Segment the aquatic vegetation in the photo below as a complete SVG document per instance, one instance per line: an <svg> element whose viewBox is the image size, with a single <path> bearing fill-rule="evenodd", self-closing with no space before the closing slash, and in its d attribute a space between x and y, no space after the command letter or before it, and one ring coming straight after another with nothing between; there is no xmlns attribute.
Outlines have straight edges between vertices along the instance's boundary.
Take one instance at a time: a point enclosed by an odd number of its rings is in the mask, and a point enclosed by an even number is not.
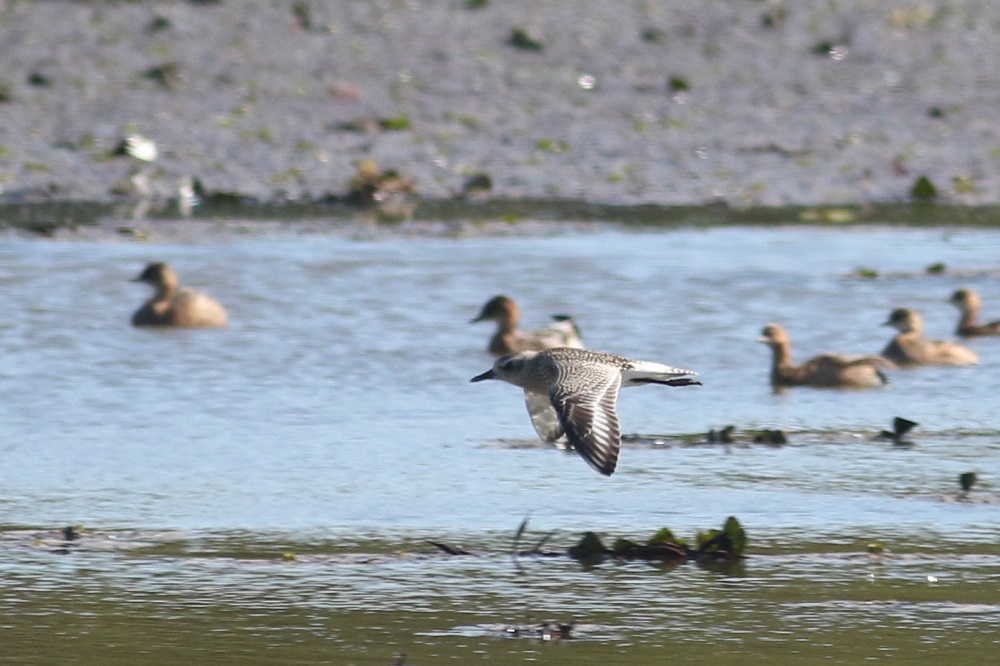
<svg viewBox="0 0 1000 666"><path fill-rule="evenodd" d="M291 10L296 23L302 30L309 31L313 28L313 23L311 9L310 5L306 2L300 0L292 4Z"/></svg>
<svg viewBox="0 0 1000 666"><path fill-rule="evenodd" d="M699 532L697 536L697 551L700 558L732 560L742 558L747 544L747 537L744 529L735 517L729 516L723 525L722 529L715 529L704 532Z"/></svg>
<svg viewBox="0 0 1000 666"><path fill-rule="evenodd" d="M304 182L304 174L302 170L296 167L291 167L276 174L272 177L270 182L276 185L299 182L299 183Z"/></svg>
<svg viewBox="0 0 1000 666"><path fill-rule="evenodd" d="M787 444L788 440L783 430L777 429L765 429L756 433L753 439L753 442L759 444L766 444L774 446L779 446Z"/></svg>
<svg viewBox="0 0 1000 666"><path fill-rule="evenodd" d="M154 66L142 71L140 76L157 84L164 89L168 90L172 90L176 89L180 81L180 68L177 63L169 62Z"/></svg>
<svg viewBox="0 0 1000 666"><path fill-rule="evenodd" d="M34 71L30 72L26 80L29 85L37 87L48 87L52 85L52 81L51 77L35 69Z"/></svg>
<svg viewBox="0 0 1000 666"><path fill-rule="evenodd" d="M920 176L914 183L910 191L911 198L918 200L930 200L938 197L938 190L927 176Z"/></svg>
<svg viewBox="0 0 1000 666"><path fill-rule="evenodd" d="M787 18L787 9L784 7L777 7L772 10L765 12L761 17L761 26L764 28L776 28L784 25Z"/></svg>
<svg viewBox="0 0 1000 666"><path fill-rule="evenodd" d="M147 33L152 34L171 28L173 24L171 20L165 17L157 15L150 20L145 29Z"/></svg>
<svg viewBox="0 0 1000 666"><path fill-rule="evenodd" d="M684 77L678 76L670 76L668 80L667 86L670 93L686 92L690 90L690 82Z"/></svg>
<svg viewBox="0 0 1000 666"><path fill-rule="evenodd" d="M729 444L734 442L733 434L735 430L735 426L731 425L727 425L718 431L711 429L706 436L706 441L711 444L720 443Z"/></svg>
<svg viewBox="0 0 1000 666"><path fill-rule="evenodd" d="M955 193L962 194L976 194L979 190L976 184L974 177L969 175L959 175L952 178L952 187Z"/></svg>
<svg viewBox="0 0 1000 666"><path fill-rule="evenodd" d="M747 536L737 518L730 516L724 523L721 529L699 531L695 540L696 546L692 549L684 539L676 538L669 528L661 528L643 544L626 538L617 538L610 549L604 546L600 538L594 532L586 532L577 543L566 552L570 557L583 563L596 564L609 557L625 560L640 560L665 563L679 564L689 560L735 562L743 558L747 543Z"/></svg>
<svg viewBox="0 0 1000 666"><path fill-rule="evenodd" d="M402 131L412 129L412 125L409 116L405 115L383 118L378 121L379 125L383 130L392 131Z"/></svg>
<svg viewBox="0 0 1000 666"><path fill-rule="evenodd" d="M545 138L537 140L535 146L538 150L549 152L566 152L569 148L569 143L563 140L543 139Z"/></svg>
<svg viewBox="0 0 1000 666"><path fill-rule="evenodd" d="M397 116L378 118L364 116L345 122L335 125L335 128L340 131L356 132L361 133L377 133L381 131L403 131L412 129L412 124L409 116L402 114Z"/></svg>
<svg viewBox="0 0 1000 666"><path fill-rule="evenodd" d="M657 27L648 27L641 30L640 37L643 41L651 43L661 43L665 41L667 36L665 31Z"/></svg>
<svg viewBox="0 0 1000 666"><path fill-rule="evenodd" d="M467 197L483 196L489 193L493 188L493 183L491 178L488 174L481 172L477 172L467 177L462 186L462 194Z"/></svg>
<svg viewBox="0 0 1000 666"><path fill-rule="evenodd" d="M937 262L928 266L925 270L926 273L930 275L937 275L944 274L947 269L946 264L941 262Z"/></svg>
<svg viewBox="0 0 1000 666"><path fill-rule="evenodd" d="M584 563L603 560L609 551L605 547L598 536L593 532L587 531L577 544L570 548L567 553L571 558Z"/></svg>
<svg viewBox="0 0 1000 666"><path fill-rule="evenodd" d="M520 27L514 27L507 40L507 44L517 49L531 51L540 51L545 48L540 39L533 35L527 29Z"/></svg>

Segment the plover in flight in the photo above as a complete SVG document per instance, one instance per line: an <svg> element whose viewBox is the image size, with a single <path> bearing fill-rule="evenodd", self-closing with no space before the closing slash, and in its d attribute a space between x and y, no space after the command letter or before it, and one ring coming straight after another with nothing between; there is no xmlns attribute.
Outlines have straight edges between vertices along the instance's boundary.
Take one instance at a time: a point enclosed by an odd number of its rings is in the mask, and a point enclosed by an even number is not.
<svg viewBox="0 0 1000 666"><path fill-rule="evenodd" d="M653 362L633 360L608 353L583 349L559 347L540 351L526 351L497 359L491 369L471 379L475 382L491 379L498 379L522 388L533 425L541 438L547 441L555 441L565 435L568 441L589 464L602 474L611 475L615 470L621 443L621 432L616 407L619 388L647 384L674 386L701 385L692 376L695 372Z"/></svg>

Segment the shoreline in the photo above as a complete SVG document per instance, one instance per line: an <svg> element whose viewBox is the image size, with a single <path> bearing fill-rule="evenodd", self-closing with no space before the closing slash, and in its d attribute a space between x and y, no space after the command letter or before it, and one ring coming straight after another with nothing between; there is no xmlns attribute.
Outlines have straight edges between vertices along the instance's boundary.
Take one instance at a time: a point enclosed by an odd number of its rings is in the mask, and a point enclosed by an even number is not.
<svg viewBox="0 0 1000 666"><path fill-rule="evenodd" d="M953 228L1000 228L1000 206L933 203L909 203L824 206L763 206L736 208L718 204L705 206L640 204L624 205L553 199L494 199L475 201L451 198L415 201L405 216L384 213L377 208L318 201L261 202L227 197L208 200L183 214L172 200L146 207L147 202L125 201L58 201L0 202L0 233L19 233L39 237L133 238L140 241L161 238L196 240L220 236L284 231L322 233L402 234L418 236L505 236L617 225L634 229L706 228L729 226L779 227L784 226L847 227L886 226Z"/></svg>
<svg viewBox="0 0 1000 666"><path fill-rule="evenodd" d="M458 196L476 175L488 176L493 196L508 200L549 198L626 206L725 205L735 208L856 205L907 200L922 176L934 183L938 201L978 206L1000 203L1000 75L993 65L1000 57L994 26L1000 19L1000 6L969 0L939 6L894 0L785 5L779 2L573 3L552 0L296 3L255 0L244 2L33 2L0 0L0 37L8 62L0 81L0 201L39 200L99 201L132 188L136 174L152 199L176 198L181 183L196 178L210 191L263 201L313 201L343 193L366 159L410 179L418 196L433 201ZM151 162L115 154L128 136L144 136L157 146Z"/></svg>

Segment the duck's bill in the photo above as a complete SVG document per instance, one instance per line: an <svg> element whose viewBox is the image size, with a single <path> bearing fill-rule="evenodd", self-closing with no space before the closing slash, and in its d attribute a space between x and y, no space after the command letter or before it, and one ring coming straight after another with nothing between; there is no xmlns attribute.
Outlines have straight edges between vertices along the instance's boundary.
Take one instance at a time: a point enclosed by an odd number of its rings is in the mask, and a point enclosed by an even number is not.
<svg viewBox="0 0 1000 666"><path fill-rule="evenodd" d="M483 373L472 378L469 382L478 382L490 379L494 379L495 375L492 368L491 369Z"/></svg>

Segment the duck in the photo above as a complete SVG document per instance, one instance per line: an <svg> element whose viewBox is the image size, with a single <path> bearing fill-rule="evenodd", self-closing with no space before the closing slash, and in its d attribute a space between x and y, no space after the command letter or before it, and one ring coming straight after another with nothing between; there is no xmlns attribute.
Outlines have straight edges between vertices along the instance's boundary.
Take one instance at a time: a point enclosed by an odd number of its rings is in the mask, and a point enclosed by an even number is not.
<svg viewBox="0 0 1000 666"><path fill-rule="evenodd" d="M482 308L480 312L470 323L485 321L493 321L497 323L497 329L488 344L488 352L498 357L510 355L525 351L539 351L555 347L584 348L579 330L571 317L563 315L553 316L554 322L545 328L533 330L522 330L518 328L521 316L521 309L514 300L504 295L497 295L488 301Z"/></svg>
<svg viewBox="0 0 1000 666"><path fill-rule="evenodd" d="M763 328L759 342L766 344L772 349L771 385L776 390L790 386L834 387L847 388L866 388L884 385L889 381L882 368L890 369L897 366L884 357L875 355L851 356L827 353L816 356L798 366L793 365L790 337L780 324L770 323Z"/></svg>
<svg viewBox="0 0 1000 666"><path fill-rule="evenodd" d="M920 314L912 308L902 307L893 310L884 325L896 328L900 332L888 343L881 355L901 366L926 365L971 365L978 363L978 355L969 348L952 341L930 339L923 337L923 320Z"/></svg>
<svg viewBox="0 0 1000 666"><path fill-rule="evenodd" d="M979 294L970 288L960 288L954 292L948 301L961 311L961 317L956 329L956 334L965 337L1000 335L1000 320L981 324L977 323L981 304Z"/></svg>
<svg viewBox="0 0 1000 666"><path fill-rule="evenodd" d="M221 304L209 296L197 290L180 286L177 275L170 266L161 262L153 262L148 264L142 272L131 281L145 283L153 287L156 293L132 315L131 325L140 327L149 326L199 328L219 328L228 326L228 315Z"/></svg>

